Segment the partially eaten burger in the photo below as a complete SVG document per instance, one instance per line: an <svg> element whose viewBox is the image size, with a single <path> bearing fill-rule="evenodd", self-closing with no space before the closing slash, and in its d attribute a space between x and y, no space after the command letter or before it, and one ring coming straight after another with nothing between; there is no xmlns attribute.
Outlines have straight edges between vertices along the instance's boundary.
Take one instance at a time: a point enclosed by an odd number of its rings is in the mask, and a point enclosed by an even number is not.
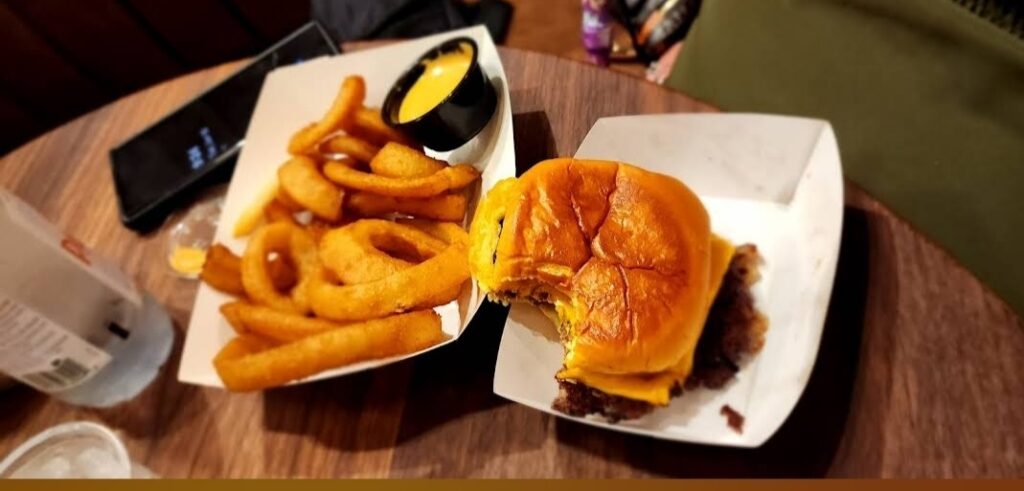
<svg viewBox="0 0 1024 491"><path fill-rule="evenodd" d="M554 408L576 416L599 414L612 421L639 417L668 402L686 387L720 387L738 371L740 359L761 349L766 322L754 308L749 288L757 280L759 259L754 245L736 246L712 233L710 218L699 198L679 180L618 162L554 158L537 164L519 178L500 181L480 203L471 226L470 272L491 299L502 302L524 301L538 306L556 323L565 351L563 368L555 375L561 389Z"/></svg>

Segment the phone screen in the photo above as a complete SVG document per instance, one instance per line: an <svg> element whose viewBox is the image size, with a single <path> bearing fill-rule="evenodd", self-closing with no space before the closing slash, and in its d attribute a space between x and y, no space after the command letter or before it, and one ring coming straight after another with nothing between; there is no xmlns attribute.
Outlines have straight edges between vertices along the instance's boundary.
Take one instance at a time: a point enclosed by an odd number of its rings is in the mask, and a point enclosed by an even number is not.
<svg viewBox="0 0 1024 491"><path fill-rule="evenodd" d="M254 62L121 145L111 150L111 159L116 189L120 199L123 218L130 219L177 193L216 167L232 163L240 148L265 76L276 67L297 63L323 55L337 54L337 46L312 22L263 54Z"/></svg>

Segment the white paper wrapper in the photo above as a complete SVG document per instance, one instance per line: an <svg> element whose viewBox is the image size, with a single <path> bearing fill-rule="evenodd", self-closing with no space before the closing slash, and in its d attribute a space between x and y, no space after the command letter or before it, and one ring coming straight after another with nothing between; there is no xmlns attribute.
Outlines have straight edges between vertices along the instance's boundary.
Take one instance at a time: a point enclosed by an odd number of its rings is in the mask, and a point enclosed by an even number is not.
<svg viewBox="0 0 1024 491"><path fill-rule="evenodd" d="M561 367L563 351L553 324L534 307L518 304L512 308L503 333L496 366L493 392L519 403L586 424L665 439L731 446L758 447L779 428L795 405L809 379L819 345L837 261L843 217L843 179L836 139L828 122L781 116L729 114L677 114L604 118L595 124L576 153L576 157L617 160L679 178L700 195L711 216L713 231L737 244L755 243L765 260L761 280L754 288L755 302L770 322L765 345L761 353L744 364L734 381L721 390L691 390L641 419L610 424L597 417L575 418L553 411L550 406L559 391L553 374ZM747 418L741 435L730 428L719 410L727 404Z"/></svg>
<svg viewBox="0 0 1024 491"><path fill-rule="evenodd" d="M243 252L246 240L232 238L231 230L237 218L269 181L276 179L277 168L288 159L287 143L293 133L310 122L319 120L332 102L344 77L358 74L365 78L367 87L366 106L380 107L393 82L426 51L450 38L469 35L479 46L479 63L499 94L495 116L474 140L451 152L433 155L453 162L471 163L483 172L480 187L484 193L502 178L515 176L515 164L511 112L507 80L495 46L484 27L473 27L363 51L338 56L317 58L298 65L278 69L266 76L226 198L219 226L215 238L237 253ZM212 365L213 356L235 334L219 312L218 307L232 298L202 284L199 289L189 325L178 375L179 380L186 383L217 387L223 386ZM403 356L364 362L320 373L299 383L344 375L393 363L454 341L460 336L482 302L479 290L468 282L459 299L436 309L442 318L442 329L449 336L446 341L427 350ZM470 194L470 204L467 216L471 218L480 194L479 190Z"/></svg>

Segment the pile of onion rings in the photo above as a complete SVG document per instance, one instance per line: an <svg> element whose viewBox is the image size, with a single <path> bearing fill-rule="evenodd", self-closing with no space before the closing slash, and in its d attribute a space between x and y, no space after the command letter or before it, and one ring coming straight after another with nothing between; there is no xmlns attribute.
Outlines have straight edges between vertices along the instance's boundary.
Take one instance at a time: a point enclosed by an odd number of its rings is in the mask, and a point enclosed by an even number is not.
<svg viewBox="0 0 1024 491"><path fill-rule="evenodd" d="M383 316L389 313L427 308L449 302L457 298L462 284L470 277L468 266L468 235L459 225L444 223L447 242L443 249L418 264L381 263L369 273L359 270L366 282L337 284L330 279L350 270L343 268L330 268L328 260L310 282L308 293L313 311L320 317L337 321L353 321ZM352 242L371 251L366 255L368 264L372 264L388 256L386 249L379 248L373 241L375 237L400 241L401 235L390 229L381 227L356 237ZM348 228L361 226L361 221L330 233L346 233ZM329 239L335 239L329 235L324 237L321 252ZM412 231L416 229L407 225L393 224L394 227L407 227ZM396 269L392 274L375 279L379 275ZM371 223L371 227L389 222ZM341 266L347 261L337 261ZM424 251L430 246L424 245Z"/></svg>
<svg viewBox="0 0 1024 491"><path fill-rule="evenodd" d="M414 141L384 123L378 110L362 106L367 88L361 76L346 77L334 102L320 121L308 124L294 134L287 145L291 156L235 223L234 236L249 238L240 256L219 243L210 248L200 277L211 287L237 298L221 306L221 313L238 336L223 346L213 363L226 388L236 391L260 390L305 378L321 371L361 361L413 353L442 341L441 320L432 308L456 300L469 278L467 234L461 225L465 220L468 188L478 180L480 173L470 164L452 164L426 156Z"/></svg>

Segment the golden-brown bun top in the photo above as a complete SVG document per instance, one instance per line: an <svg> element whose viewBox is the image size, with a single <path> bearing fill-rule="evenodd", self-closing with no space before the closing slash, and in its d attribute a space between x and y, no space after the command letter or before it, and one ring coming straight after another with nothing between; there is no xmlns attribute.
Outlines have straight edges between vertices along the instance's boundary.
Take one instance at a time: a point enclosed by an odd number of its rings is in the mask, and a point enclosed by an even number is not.
<svg viewBox="0 0 1024 491"><path fill-rule="evenodd" d="M562 158L538 163L502 192L503 221L494 254L480 253L479 258L493 259L493 265L470 264L475 273L487 274L489 285L516 285L539 282L569 296L571 305L559 314L568 326L566 366L604 373L655 373L670 369L692 354L702 329L708 303L710 264L710 227L708 215L698 197L678 180L622 163ZM475 219L470 239L476 243L485 233ZM490 195L480 207L495 207Z"/></svg>

